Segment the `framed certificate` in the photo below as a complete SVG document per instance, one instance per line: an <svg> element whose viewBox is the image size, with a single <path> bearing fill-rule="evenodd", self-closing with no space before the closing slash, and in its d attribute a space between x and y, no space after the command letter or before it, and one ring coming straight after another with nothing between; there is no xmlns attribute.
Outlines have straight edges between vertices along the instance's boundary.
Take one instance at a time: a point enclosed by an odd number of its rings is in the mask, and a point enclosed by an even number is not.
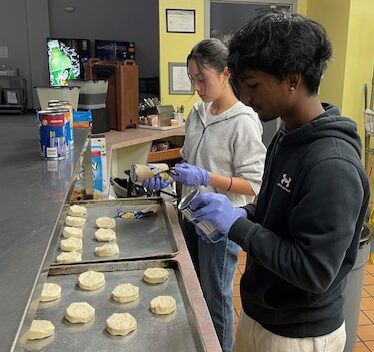
<svg viewBox="0 0 374 352"><path fill-rule="evenodd" d="M169 62L168 66L169 70L169 95L175 95L194 94L194 89L190 80L187 73L187 68L186 63Z"/></svg>
<svg viewBox="0 0 374 352"><path fill-rule="evenodd" d="M166 9L166 20L167 32L176 33L195 33L195 10L173 9Z"/></svg>

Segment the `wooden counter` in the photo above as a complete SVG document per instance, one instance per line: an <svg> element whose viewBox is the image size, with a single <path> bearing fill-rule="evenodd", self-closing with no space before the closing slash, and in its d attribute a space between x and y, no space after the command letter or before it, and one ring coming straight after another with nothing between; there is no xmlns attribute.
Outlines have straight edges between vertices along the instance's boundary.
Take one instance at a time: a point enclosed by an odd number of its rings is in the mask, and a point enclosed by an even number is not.
<svg viewBox="0 0 374 352"><path fill-rule="evenodd" d="M178 136L185 136L185 131L184 127L179 127L177 128L163 131L159 130L143 129L139 128L135 129L128 129L122 132L118 131L112 131L105 133L107 150L108 170L111 170L111 176L123 178L124 176L124 170L128 170L131 164L137 163L142 164L146 163L148 154L150 151L152 143L155 140Z"/></svg>

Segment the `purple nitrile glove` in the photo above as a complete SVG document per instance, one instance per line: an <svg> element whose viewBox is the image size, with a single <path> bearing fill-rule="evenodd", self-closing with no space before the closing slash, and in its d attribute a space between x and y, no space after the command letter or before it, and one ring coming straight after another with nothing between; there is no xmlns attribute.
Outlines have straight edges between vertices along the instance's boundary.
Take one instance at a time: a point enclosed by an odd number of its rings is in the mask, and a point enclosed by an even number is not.
<svg viewBox="0 0 374 352"><path fill-rule="evenodd" d="M157 176L147 179L143 182L143 186L148 190L153 191L159 191L164 188L165 188L170 185L171 181L170 182L170 178L166 180L159 176Z"/></svg>
<svg viewBox="0 0 374 352"><path fill-rule="evenodd" d="M174 180L182 183L187 186L198 186L202 185L207 186L209 181L209 175L208 171L204 169L197 166L186 163L175 164L175 172L171 175Z"/></svg>
<svg viewBox="0 0 374 352"><path fill-rule="evenodd" d="M227 196L217 193L206 192L199 194L196 198L192 200L190 206L193 211L192 217L200 221L204 220L213 224L218 232L222 234L222 236L227 235L235 221L239 218L247 216L246 210L242 208L237 208L233 206ZM218 240L217 236L215 240Z"/></svg>
<svg viewBox="0 0 374 352"><path fill-rule="evenodd" d="M195 225L195 229L196 233L202 241L206 242L207 243L211 243L206 235L199 227Z"/></svg>

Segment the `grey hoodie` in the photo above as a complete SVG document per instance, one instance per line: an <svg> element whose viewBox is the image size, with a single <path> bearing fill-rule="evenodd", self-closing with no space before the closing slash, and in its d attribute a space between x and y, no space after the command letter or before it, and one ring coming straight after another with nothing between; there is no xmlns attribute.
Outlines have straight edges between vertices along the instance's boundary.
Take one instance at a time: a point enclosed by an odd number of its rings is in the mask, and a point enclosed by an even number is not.
<svg viewBox="0 0 374 352"><path fill-rule="evenodd" d="M209 111L212 103L206 103L199 101L193 107L186 122L186 135L184 145L181 151L182 157L189 163L206 169L217 174L244 178L248 181L257 195L261 186L266 150L261 138L263 130L258 117L254 110L240 102L238 102L226 111L218 115L211 115ZM243 206L253 201L253 197L230 193L226 194L235 206ZM209 186L200 186L199 189L204 192L226 193L219 190ZM185 194L192 188L184 186L183 193Z"/></svg>

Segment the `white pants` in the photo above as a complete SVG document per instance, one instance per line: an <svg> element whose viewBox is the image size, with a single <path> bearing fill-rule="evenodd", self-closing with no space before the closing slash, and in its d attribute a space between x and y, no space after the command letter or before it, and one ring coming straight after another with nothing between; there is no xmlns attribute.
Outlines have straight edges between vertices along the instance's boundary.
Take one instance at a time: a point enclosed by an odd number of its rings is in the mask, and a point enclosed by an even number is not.
<svg viewBox="0 0 374 352"><path fill-rule="evenodd" d="M232 352L343 352L346 340L345 322L336 330L326 335L317 337L295 338L284 337L273 333L265 329L258 323L248 316L242 311L240 316L236 335Z"/></svg>

